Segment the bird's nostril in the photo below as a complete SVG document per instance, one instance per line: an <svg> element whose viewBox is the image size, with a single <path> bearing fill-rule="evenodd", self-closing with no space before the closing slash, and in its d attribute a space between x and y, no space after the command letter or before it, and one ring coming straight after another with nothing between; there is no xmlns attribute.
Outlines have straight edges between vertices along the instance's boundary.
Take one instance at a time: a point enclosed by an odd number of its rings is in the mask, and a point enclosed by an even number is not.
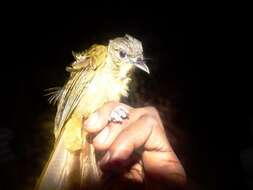
<svg viewBox="0 0 253 190"><path fill-rule="evenodd" d="M144 62L142 58L138 57L137 59L137 63L140 64L142 64Z"/></svg>

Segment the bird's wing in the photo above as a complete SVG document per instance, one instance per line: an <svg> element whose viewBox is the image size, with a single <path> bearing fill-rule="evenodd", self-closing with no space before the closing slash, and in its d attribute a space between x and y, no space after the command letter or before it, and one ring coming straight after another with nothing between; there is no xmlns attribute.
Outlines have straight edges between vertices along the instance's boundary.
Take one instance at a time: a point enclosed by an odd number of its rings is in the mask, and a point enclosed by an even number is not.
<svg viewBox="0 0 253 190"><path fill-rule="evenodd" d="M85 60L82 60L82 62L75 62L75 64L83 65L83 68L76 70L73 63L72 67L75 68L71 72L70 78L65 85L62 90L61 95L59 98L57 111L55 119L55 126L54 130L56 138L57 138L61 131L65 123L69 118L72 113L78 104L83 94L87 88L89 84L95 75L96 74L96 70L104 64L106 60L107 52L107 46L96 45L91 47L91 49L87 51Z"/></svg>

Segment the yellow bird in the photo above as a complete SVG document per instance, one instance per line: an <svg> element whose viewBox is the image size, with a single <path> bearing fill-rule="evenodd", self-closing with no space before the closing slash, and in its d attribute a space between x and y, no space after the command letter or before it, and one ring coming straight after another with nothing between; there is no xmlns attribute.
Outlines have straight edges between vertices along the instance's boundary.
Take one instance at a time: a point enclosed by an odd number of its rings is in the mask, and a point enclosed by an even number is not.
<svg viewBox="0 0 253 190"><path fill-rule="evenodd" d="M108 46L100 45L94 45L86 51L79 53L73 53L75 60L66 70L70 73L69 79L63 87L55 92L49 101L57 102L57 112L55 118L55 126L54 130L56 142L48 162L45 167L35 188L38 190L59 190L74 189L76 190L86 188L86 189L99 182L101 177L101 172L97 166L96 162L96 158L93 146L88 141L88 134L81 134L83 119L87 118L107 101L119 101L122 96L128 96L128 86L133 68L137 67L149 73L149 70L144 61L142 43L128 34L123 37L119 37L109 41Z"/></svg>

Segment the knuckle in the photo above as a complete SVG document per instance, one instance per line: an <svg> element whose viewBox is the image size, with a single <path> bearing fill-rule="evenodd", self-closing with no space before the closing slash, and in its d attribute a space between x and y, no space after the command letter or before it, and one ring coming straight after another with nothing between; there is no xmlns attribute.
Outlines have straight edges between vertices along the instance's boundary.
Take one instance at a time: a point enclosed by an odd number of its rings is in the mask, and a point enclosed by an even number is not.
<svg viewBox="0 0 253 190"><path fill-rule="evenodd" d="M115 144L115 142L109 149L111 153L112 151L113 157L112 155L113 159L128 157L134 149L134 144L132 142L122 141L124 142L120 143Z"/></svg>
<svg viewBox="0 0 253 190"><path fill-rule="evenodd" d="M151 114L156 116L160 114L159 113L157 109L155 107L151 106L147 106L146 109L150 114L151 112Z"/></svg>
<svg viewBox="0 0 253 190"><path fill-rule="evenodd" d="M153 116L149 114L144 114L142 117L142 118L144 121L144 122L154 126L157 125L158 125L158 123L157 119Z"/></svg>

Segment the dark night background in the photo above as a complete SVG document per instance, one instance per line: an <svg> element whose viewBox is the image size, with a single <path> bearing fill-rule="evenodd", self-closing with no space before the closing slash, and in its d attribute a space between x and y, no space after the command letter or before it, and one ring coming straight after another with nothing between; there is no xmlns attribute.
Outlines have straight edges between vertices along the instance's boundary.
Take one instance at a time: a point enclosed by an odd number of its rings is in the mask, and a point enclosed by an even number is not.
<svg viewBox="0 0 253 190"><path fill-rule="evenodd" d="M195 44L187 44L188 39L192 37L190 33L179 27L175 27L171 22L178 22L169 16L151 17L153 16L139 18L132 16L119 17L104 15L86 15L78 11L74 14L67 11L62 11L56 14L53 10L49 11L45 10L39 11L35 9L17 13L15 16L3 15L2 32L1 38L3 50L1 82L1 113L2 119L0 129L0 165L1 183L0 189L32 189L36 179L38 177L52 147L53 138L51 122L54 116L55 108L48 104L44 89L61 85L65 82L67 75L64 68L73 61L71 50L77 51L85 49L94 43L106 43L109 39L129 33L143 42L145 56L152 59L148 62L151 71L151 77L143 76L144 82L139 81L143 85L145 96L156 100L152 102L167 102L170 106L170 113L172 114L175 127L176 141L180 146L176 151L181 159L187 172L191 189L227 189L234 186L238 179L235 173L234 164L230 158L231 147L229 148L231 138L225 126L207 124L209 121L200 122L200 118L203 111L200 106L200 71L197 64L193 61L188 60L187 56Z"/></svg>

